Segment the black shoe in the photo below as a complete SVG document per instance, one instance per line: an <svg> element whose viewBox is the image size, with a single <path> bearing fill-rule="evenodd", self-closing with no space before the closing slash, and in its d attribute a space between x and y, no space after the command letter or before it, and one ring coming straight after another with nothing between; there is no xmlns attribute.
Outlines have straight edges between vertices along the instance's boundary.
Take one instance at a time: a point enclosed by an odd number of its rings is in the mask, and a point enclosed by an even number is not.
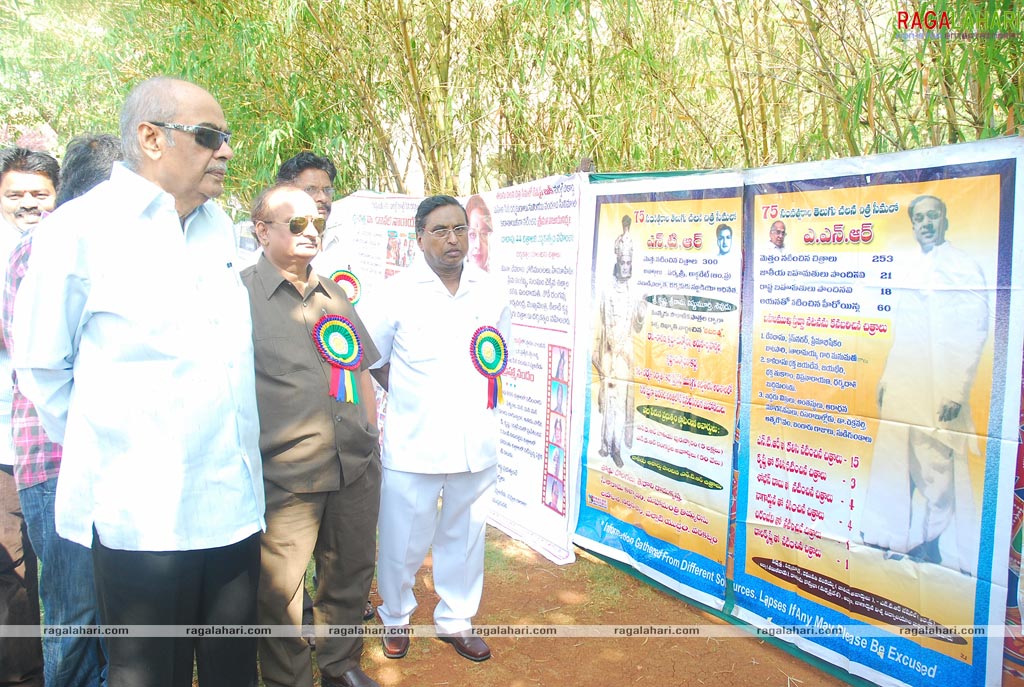
<svg viewBox="0 0 1024 687"><path fill-rule="evenodd" d="M364 621L369 621L373 619L375 615L375 609L371 601L368 599L365 606L363 616L362 616Z"/></svg>
<svg viewBox="0 0 1024 687"><path fill-rule="evenodd" d="M907 553L912 559L935 564L941 563L941 555L939 549L938 539L937 537L920 544L912 549Z"/></svg>
<svg viewBox="0 0 1024 687"><path fill-rule="evenodd" d="M321 675L322 684L331 687L380 687L378 683L367 675L361 668L356 667L347 671L338 678L330 678L325 675Z"/></svg>

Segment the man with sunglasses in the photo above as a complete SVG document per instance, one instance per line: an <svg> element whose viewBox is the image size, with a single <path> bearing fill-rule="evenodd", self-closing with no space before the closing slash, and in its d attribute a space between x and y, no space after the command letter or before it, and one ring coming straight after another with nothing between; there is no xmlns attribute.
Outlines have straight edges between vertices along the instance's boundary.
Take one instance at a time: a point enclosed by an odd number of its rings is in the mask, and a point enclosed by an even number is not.
<svg viewBox="0 0 1024 687"><path fill-rule="evenodd" d="M330 217L335 191L333 184L337 175L337 168L329 157L317 155L309 151L303 151L284 162L279 169L276 176L277 182L301 189L315 201L318 214L326 223ZM312 265L318 271L328 275L339 269L350 269L350 261L344 254L349 247L342 245L339 226L328 227L320 240L320 251L314 259ZM303 625L312 624L312 601L308 593L303 589ZM373 619L374 609L372 604L368 599L364 609L364 621ZM310 644L315 650L315 639L309 638ZM313 579L315 585L317 580L315 573Z"/></svg>
<svg viewBox="0 0 1024 687"><path fill-rule="evenodd" d="M359 308L382 358L373 375L389 393L383 449L384 470L379 527L378 589L383 601L377 612L390 633L382 638L385 657L396 659L407 655L410 637L402 632L417 605L413 592L414 576L432 546L434 586L441 600L434 610L434 623L441 638L467 659L480 662L491 657L490 649L471 627L482 596L485 528L497 472L497 409L488 409L488 380L478 369L471 352L483 326L496 328L507 344L510 340L510 311L506 292L494 278L466 259L468 248L467 214L455 197L441 195L427 198L419 205L415 218L416 238L424 258L386 282ZM442 505L438 513L438 498L443 490Z"/></svg>
<svg viewBox="0 0 1024 687"><path fill-rule="evenodd" d="M114 165L110 179L54 212L34 240L32 259L16 300L14 318L14 360L21 392L34 403L48 438L64 445L56 498L56 530L63 537L91 549L100 619L104 625L146 626L245 625L255 624L260 532L264 527L264 499L248 296L235 267L235 244L230 220L212 200L223 191L227 164L233 154L223 110L210 93L189 82L161 76L138 84L127 97L121 113L121 141L125 161ZM190 687L196 661L200 686L249 687L256 679L255 637L144 636L137 631L127 637L107 637L110 687ZM157 255L159 263L139 258Z"/></svg>
<svg viewBox="0 0 1024 687"><path fill-rule="evenodd" d="M263 254L255 265L242 271L242 280L250 294L265 489L267 529L261 538L262 557L259 596L260 623L300 626L305 572L312 554L319 577L313 612L315 625L360 625L374 570L381 473L375 397L367 368L380 356L341 287L311 269L325 225L313 199L300 189L279 184L266 190L255 199L251 216ZM261 678L267 687L313 687L310 647L301 637L275 637L260 641ZM319 636L316 653L324 686L373 687L378 685L361 670L362 637ZM346 355L340 347L357 342L362 354ZM354 370L342 371L338 365L351 357ZM333 325L341 334L327 335Z"/></svg>

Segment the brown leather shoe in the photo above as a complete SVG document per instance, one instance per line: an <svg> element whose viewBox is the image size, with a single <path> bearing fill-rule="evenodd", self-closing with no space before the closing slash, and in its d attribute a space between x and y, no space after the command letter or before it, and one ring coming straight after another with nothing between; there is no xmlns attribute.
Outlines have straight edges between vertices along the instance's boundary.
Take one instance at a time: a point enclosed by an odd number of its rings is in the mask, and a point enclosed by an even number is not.
<svg viewBox="0 0 1024 687"><path fill-rule="evenodd" d="M384 656L390 659L400 659L406 656L410 644L410 640L408 634L386 634L381 637ZM409 626L402 626L403 629Z"/></svg>
<svg viewBox="0 0 1024 687"><path fill-rule="evenodd" d="M331 687L380 687L380 685L366 674L361 668L355 667L344 673L338 678L330 678L322 674L322 683Z"/></svg>
<svg viewBox="0 0 1024 687"><path fill-rule="evenodd" d="M465 658L477 662L485 661L491 657L491 651L485 642L472 629L449 635L439 635L439 639L444 642L451 644L457 653Z"/></svg>

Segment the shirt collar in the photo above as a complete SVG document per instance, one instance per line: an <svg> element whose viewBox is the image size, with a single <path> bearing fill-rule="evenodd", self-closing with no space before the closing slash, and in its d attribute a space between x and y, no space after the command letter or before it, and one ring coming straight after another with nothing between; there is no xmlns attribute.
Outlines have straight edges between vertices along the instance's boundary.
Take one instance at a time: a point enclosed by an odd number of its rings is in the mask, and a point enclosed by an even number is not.
<svg viewBox="0 0 1024 687"><path fill-rule="evenodd" d="M255 272L264 289L266 300L270 300L274 293L284 284L292 285L268 259L262 252L255 266ZM308 298L313 292L318 291L330 299L331 293L325 289L318 275L314 271L309 274L308 288L303 298ZM312 271L311 265L308 269Z"/></svg>
<svg viewBox="0 0 1024 687"><path fill-rule="evenodd" d="M414 261L412 266L409 268L416 282L421 283L431 283L433 282L442 283L440 278L427 263L423 256L419 254ZM463 262L463 271L460 278L460 290L462 290L462 283L467 282L472 283L480 281L484 273L480 268L470 261Z"/></svg>
<svg viewBox="0 0 1024 687"><path fill-rule="evenodd" d="M122 162L114 162L111 173L111 181L117 185L124 207L134 215L141 215L145 213L156 203L164 199L174 207L174 197L153 182L143 177L129 168ZM213 201L207 200L193 211L186 219L196 219L203 215L209 216L211 209L207 206Z"/></svg>

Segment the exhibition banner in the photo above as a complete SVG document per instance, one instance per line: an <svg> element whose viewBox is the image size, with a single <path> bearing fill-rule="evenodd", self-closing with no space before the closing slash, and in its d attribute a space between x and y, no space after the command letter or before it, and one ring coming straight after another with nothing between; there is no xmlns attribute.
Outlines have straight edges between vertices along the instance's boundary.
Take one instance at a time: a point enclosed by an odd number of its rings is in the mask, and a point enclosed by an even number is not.
<svg viewBox="0 0 1024 687"><path fill-rule="evenodd" d="M576 353L579 348L577 318L577 265L580 252L579 209L582 175L552 177L469 198L465 201L470 225L470 259L506 280L512 314L512 340L509 344L510 362L503 375L505 401L500 407L499 472L490 522L559 564L575 560L570 540L570 522L575 494L576 466L571 457L580 453L580 439L570 431L579 388ZM490 237L482 246L474 235Z"/></svg>
<svg viewBox="0 0 1024 687"><path fill-rule="evenodd" d="M1018 138L894 155L752 170L746 174L746 251L748 270L744 284L742 381L735 564L729 599L737 616L760 627L787 628L786 638L811 653L882 685L1000 684L1003 641L983 636L1005 622L1009 533L1017 451L1021 373L1021 247L1012 230L1021 218L1018 166L1023 148Z"/></svg>
<svg viewBox="0 0 1024 687"><path fill-rule="evenodd" d="M734 172L592 185L585 190L583 226L592 227L594 239L589 258L591 300L584 325L590 333L580 351L588 351L589 372L584 414L581 498L575 542L631 565L656 580L706 604L721 608L724 600L736 416L742 249L742 177Z"/></svg>
<svg viewBox="0 0 1024 687"><path fill-rule="evenodd" d="M589 183L585 175L557 176L465 198L469 228L468 260L502 279L508 289L513 325L500 409L499 472L490 522L560 564L573 561L572 542L624 563L666 586L879 685L993 685L1024 670L1018 579L1024 514L1024 477L1015 477L1022 420L1022 241L1013 234L1022 223L1021 138L1009 138L890 155L759 169ZM420 258L412 217L421 198L362 192L336 202L318 271L349 270L369 291Z"/></svg>

